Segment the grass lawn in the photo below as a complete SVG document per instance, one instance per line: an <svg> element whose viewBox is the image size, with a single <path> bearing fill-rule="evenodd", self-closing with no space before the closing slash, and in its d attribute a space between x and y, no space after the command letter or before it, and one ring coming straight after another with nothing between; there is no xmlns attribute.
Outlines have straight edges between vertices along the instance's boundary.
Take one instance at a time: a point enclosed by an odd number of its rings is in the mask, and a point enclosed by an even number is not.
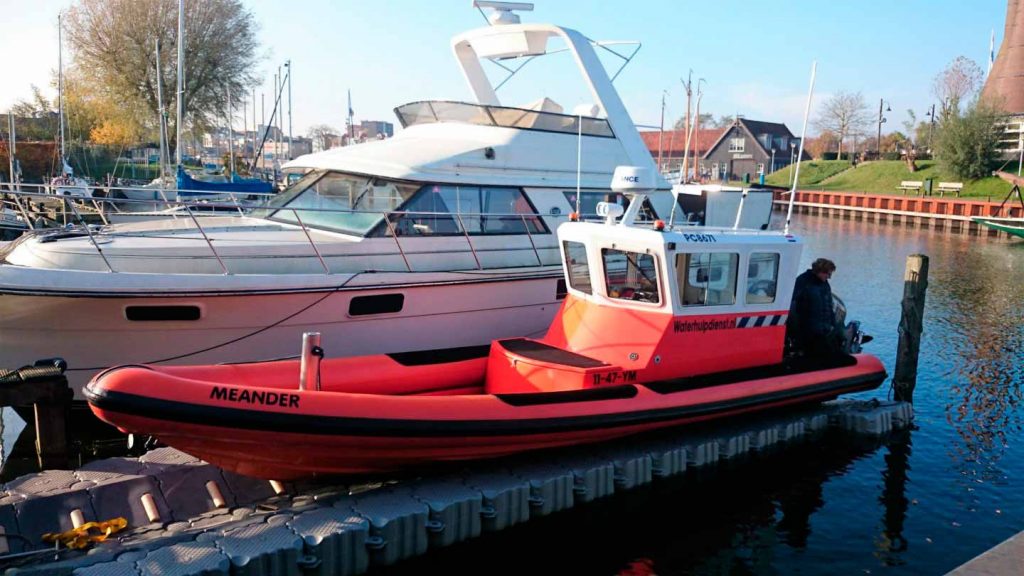
<svg viewBox="0 0 1024 576"><path fill-rule="evenodd" d="M850 162L843 160L815 160L803 162L800 167L799 182L799 187L811 187L816 185L828 178L842 172L850 167ZM769 185L788 187L792 180L794 166L788 166L784 168L766 176L765 183Z"/></svg>
<svg viewBox="0 0 1024 576"><path fill-rule="evenodd" d="M933 178L933 188L937 188L939 181L959 182L957 178L942 176L933 160L917 161L918 171L910 173L903 161L878 161L870 162L844 172L824 184L818 183L804 184L803 174L805 167L801 167L801 185L808 188L832 191L841 191L892 194L901 194L897 187L902 180L923 181L928 178ZM996 177L989 177L978 180L964 182L964 187L961 196L981 199L1002 200L1009 192L1011 188L1010 184Z"/></svg>

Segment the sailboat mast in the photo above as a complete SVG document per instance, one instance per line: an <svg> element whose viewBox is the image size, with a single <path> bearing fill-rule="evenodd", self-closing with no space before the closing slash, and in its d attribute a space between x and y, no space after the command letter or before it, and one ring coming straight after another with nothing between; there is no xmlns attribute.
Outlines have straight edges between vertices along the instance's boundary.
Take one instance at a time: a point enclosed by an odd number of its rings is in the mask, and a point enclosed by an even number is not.
<svg viewBox="0 0 1024 576"><path fill-rule="evenodd" d="M289 160L294 159L292 136L292 102L291 81L292 69L290 64L290 60L288 60L285 65L288 70L287 78L288 84L288 125L289 129L288 136L288 156Z"/></svg>
<svg viewBox="0 0 1024 576"><path fill-rule="evenodd" d="M162 91L162 70L160 58L160 42L158 37L155 42L156 76L158 103L160 149L159 170L160 178L162 184L165 171L167 156L166 150L167 142L167 136L165 118L165 112Z"/></svg>
<svg viewBox="0 0 1024 576"><path fill-rule="evenodd" d="M228 134L229 154L230 172L229 181L234 182L235 167L233 147L233 112L231 104L231 97L230 86L226 87L227 97L228 123Z"/></svg>
<svg viewBox="0 0 1024 576"><path fill-rule="evenodd" d="M59 127L60 151L61 161L62 165L61 169L63 173L65 161L65 142L64 109L63 86L62 41L62 15L58 13L58 43L59 47L58 54L58 71Z"/></svg>
<svg viewBox="0 0 1024 576"><path fill-rule="evenodd" d="M185 39L184 22L184 0L179 0L178 5L178 25L177 60L177 110L176 133L176 144L175 159L178 166L182 165L182 123L184 112L184 104L183 100L184 96L184 43Z"/></svg>

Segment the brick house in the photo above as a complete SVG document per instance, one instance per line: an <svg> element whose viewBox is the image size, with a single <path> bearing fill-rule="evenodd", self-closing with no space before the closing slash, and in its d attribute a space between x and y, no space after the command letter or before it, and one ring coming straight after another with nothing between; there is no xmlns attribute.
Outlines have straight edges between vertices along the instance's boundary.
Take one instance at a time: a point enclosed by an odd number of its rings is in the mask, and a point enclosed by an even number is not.
<svg viewBox="0 0 1024 576"><path fill-rule="evenodd" d="M713 181L741 180L748 176L751 182L756 182L761 174L768 174L789 165L795 160L800 141L784 124L751 120L740 117L729 127L722 132L717 141L710 145L701 162L701 171ZM809 160L810 156L804 151L803 160Z"/></svg>
<svg viewBox="0 0 1024 576"><path fill-rule="evenodd" d="M660 153L662 160L659 170L663 173L679 171L686 144L686 131L681 130L651 131L641 131L640 135L657 165ZM693 151L695 148L698 158L702 157L708 150L720 137L724 129L720 128L697 129L689 154L692 165Z"/></svg>

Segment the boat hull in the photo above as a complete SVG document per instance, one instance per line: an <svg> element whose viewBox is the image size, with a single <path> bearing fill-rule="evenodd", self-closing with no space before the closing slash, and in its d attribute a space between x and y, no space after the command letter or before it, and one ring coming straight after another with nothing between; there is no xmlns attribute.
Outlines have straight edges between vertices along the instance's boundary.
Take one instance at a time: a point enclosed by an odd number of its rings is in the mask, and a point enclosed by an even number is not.
<svg viewBox="0 0 1024 576"><path fill-rule="evenodd" d="M189 372L167 372L146 367L121 367L99 375L85 390L95 415L125 431L155 435L161 441L224 468L249 476L280 480L326 475L375 472L439 462L487 458L552 447L599 442L647 431L794 404L826 400L847 393L876 388L887 377L884 368L874 356L858 355L843 366L730 382L712 379L706 384L671 382L615 386L566 392L496 395L484 394L481 387L432 388L424 393L374 394L294 389L295 379L269 378L258 386L243 386L184 377ZM445 381L448 368L441 363L429 374L412 379L424 385ZM224 368L217 380L225 380L229 369Z"/></svg>
<svg viewBox="0 0 1024 576"><path fill-rule="evenodd" d="M60 356L68 362L67 378L80 399L81 389L95 373L110 366L133 363L162 364L196 364L226 362L248 362L296 355L303 332L320 332L328 356L335 357L485 345L498 338L543 334L559 307L558 278L549 273L459 282L416 282L417 275L410 273L407 283L395 283L394 287L360 286L343 289L284 290L274 293L245 293L144 296L140 295L107 297L17 294L0 294L0 367L16 367L33 363L36 359ZM402 297L401 311L354 315L353 302L360 298L393 297ZM180 318L132 319L129 315L146 310L184 315Z"/></svg>
<svg viewBox="0 0 1024 576"><path fill-rule="evenodd" d="M993 218L979 218L975 217L974 221L987 227L1015 236L1024 238L1024 218L1005 218L1001 219Z"/></svg>

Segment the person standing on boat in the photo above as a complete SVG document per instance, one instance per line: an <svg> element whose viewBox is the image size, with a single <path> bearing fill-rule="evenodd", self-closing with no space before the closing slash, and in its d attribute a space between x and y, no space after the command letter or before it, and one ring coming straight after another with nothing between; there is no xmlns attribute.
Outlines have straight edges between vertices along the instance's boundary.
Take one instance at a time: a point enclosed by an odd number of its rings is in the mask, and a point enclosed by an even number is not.
<svg viewBox="0 0 1024 576"><path fill-rule="evenodd" d="M841 347L841 335L836 329L833 299L829 281L836 268L834 262L825 258L819 258L812 263L811 268L799 275L796 280L787 325L787 339L791 344L791 351L818 358L826 357L838 353Z"/></svg>

